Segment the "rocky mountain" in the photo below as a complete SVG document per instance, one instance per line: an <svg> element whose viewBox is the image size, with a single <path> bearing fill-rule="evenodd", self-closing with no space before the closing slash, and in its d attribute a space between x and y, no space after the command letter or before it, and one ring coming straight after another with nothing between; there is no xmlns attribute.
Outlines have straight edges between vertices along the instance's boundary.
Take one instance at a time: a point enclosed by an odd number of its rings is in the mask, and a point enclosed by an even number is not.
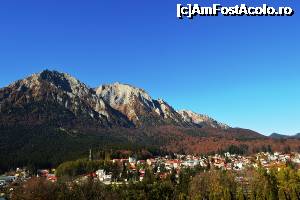
<svg viewBox="0 0 300 200"><path fill-rule="evenodd" d="M125 115L131 121L137 126L152 125L166 125L170 124L185 127L209 127L213 128L226 129L230 127L226 125L221 123L205 115L198 114L187 110L177 111L162 99L154 100L145 90L126 84L117 83L102 85L95 89L96 90L96 94L112 107Z"/></svg>
<svg viewBox="0 0 300 200"><path fill-rule="evenodd" d="M129 120L119 112L115 110L105 103L102 98L96 95L95 91L73 77L67 74L46 70L40 73L32 75L22 80L19 80L0 90L0 94L1 122L6 124L13 123L35 124L38 123L51 123L67 125L76 124L95 126L106 127L110 127L116 125L130 127L131 124Z"/></svg>
<svg viewBox="0 0 300 200"><path fill-rule="evenodd" d="M115 109L122 113L137 126L151 125L155 125L170 124L182 126L189 126L183 119L180 114L175 111L171 106L161 99L156 100L151 98L151 96L144 90L130 85L118 83L107 85L103 85L96 88L96 94L104 100L108 104Z"/></svg>
<svg viewBox="0 0 300 200"><path fill-rule="evenodd" d="M278 141L247 129L233 128L218 122L210 117L185 110L177 111L166 102L160 99L154 99L144 90L133 86L119 83L103 85L93 89L68 74L46 70L40 73L34 74L0 89L0 170L8 170L12 167L18 167L30 164L43 168L56 166L63 161L83 157L91 146L98 149L130 149L135 150L147 149L157 153L164 151L170 152L209 153L227 148L233 145L237 148L248 146L250 151L255 151L267 144L273 145L274 149L283 149L288 145L295 150L299 145L299 140Z"/></svg>
<svg viewBox="0 0 300 200"><path fill-rule="evenodd" d="M177 112L181 115L185 122L190 123L188 124L193 124L197 125L201 127L209 127L222 129L226 129L230 128L228 125L221 123L213 119L206 115L199 114L188 110L181 110Z"/></svg>
<svg viewBox="0 0 300 200"><path fill-rule="evenodd" d="M224 129L229 127L207 116L194 113L191 111L180 111L178 112L162 99L153 99L145 90L126 84L116 83L112 84L102 85L95 89L89 87L75 78L65 73L46 70L42 72L17 81L4 88L0 89L0 112L1 122L7 124L21 123L22 124L37 124L50 123L58 125L70 126L77 125L87 127L143 127L150 126L171 125L183 127L208 127Z"/></svg>

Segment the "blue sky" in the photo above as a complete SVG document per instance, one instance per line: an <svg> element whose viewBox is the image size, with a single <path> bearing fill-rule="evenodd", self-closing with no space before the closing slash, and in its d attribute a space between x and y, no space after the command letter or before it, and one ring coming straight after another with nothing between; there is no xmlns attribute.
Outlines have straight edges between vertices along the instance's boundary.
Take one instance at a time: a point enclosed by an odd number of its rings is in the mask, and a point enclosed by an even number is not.
<svg viewBox="0 0 300 200"><path fill-rule="evenodd" d="M22 1L11 0L0 2L0 87L4 87L11 82L47 68L70 73L92 87L105 83L120 82L132 84L145 89L155 98L162 97L177 109L185 108L209 115L234 127L249 128L264 134L275 132L286 134L300 133L300 30L299 3L295 0L275 2L271 1L247 0L193 1L156 0L148 1L120 1L116 2L100 0L80 1L48 1L32 0ZM256 6L266 2L273 6L292 6L296 12L293 17L197 17L192 20L177 20L176 15L176 3L197 3L208 6L214 2L230 6L243 3Z"/></svg>

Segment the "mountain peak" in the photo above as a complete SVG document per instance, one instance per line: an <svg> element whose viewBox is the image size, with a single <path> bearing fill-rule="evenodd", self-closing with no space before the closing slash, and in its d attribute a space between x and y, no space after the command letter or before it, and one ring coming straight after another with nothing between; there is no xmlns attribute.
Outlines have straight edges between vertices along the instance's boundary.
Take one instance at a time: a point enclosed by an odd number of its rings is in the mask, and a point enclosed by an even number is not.
<svg viewBox="0 0 300 200"><path fill-rule="evenodd" d="M70 93L73 93L77 91L79 87L84 88L86 88L85 84L82 83L78 80L70 75L66 73L62 73L54 70L50 70L46 69L39 73L36 73L29 76L23 79L17 81L9 85L8 87L16 87L23 88L38 89L43 85L46 83L50 84L52 86Z"/></svg>
<svg viewBox="0 0 300 200"><path fill-rule="evenodd" d="M97 88L96 89L96 94L99 95L111 105L114 107L118 105L130 104L135 103L132 101L137 100L134 98L138 98L141 102L147 106L152 107L154 107L151 96L144 90L133 86L128 84L124 84L117 82L116 83L110 84L102 85Z"/></svg>
<svg viewBox="0 0 300 200"><path fill-rule="evenodd" d="M49 82L58 88L70 93L80 93L80 91L84 90L84 93L88 93L89 88L83 83L74 77L66 73L62 73L55 70L43 70L39 75L39 76L41 80Z"/></svg>
<svg viewBox="0 0 300 200"><path fill-rule="evenodd" d="M149 99L151 98L149 94L143 89L136 87L132 85L118 82L114 82L116 83L102 85L103 88L112 88L116 89L121 92L128 95L132 95L135 94L135 95L139 93L143 95L143 96L147 96L148 100ZM100 85L99 89L101 87Z"/></svg>
<svg viewBox="0 0 300 200"><path fill-rule="evenodd" d="M48 81L53 84L57 87L62 89L68 92L72 92L71 83L71 82L74 84L78 84L79 81L78 81L74 78L64 73L60 73L56 71L44 70L39 75L41 80Z"/></svg>
<svg viewBox="0 0 300 200"><path fill-rule="evenodd" d="M161 99L157 100L153 99L145 90L126 84L116 83L103 85L96 88L96 94L103 98L105 102L115 109L119 111L125 115L134 123L139 126L140 125L149 124L153 125L178 123L182 121L181 117L174 109Z"/></svg>

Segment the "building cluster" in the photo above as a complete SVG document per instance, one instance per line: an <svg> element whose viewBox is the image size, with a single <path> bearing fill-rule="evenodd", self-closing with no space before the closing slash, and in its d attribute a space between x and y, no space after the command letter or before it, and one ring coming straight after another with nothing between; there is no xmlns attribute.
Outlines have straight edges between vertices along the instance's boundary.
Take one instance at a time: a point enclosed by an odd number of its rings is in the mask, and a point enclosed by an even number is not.
<svg viewBox="0 0 300 200"><path fill-rule="evenodd" d="M268 170L271 168L275 168L279 171L282 167L284 167L288 164L290 164L299 169L300 167L300 154L298 153L282 153L276 152L272 154L271 153L267 153L261 152L263 153L258 153L255 158L262 167ZM259 165L255 164L253 165L256 167Z"/></svg>
<svg viewBox="0 0 300 200"><path fill-rule="evenodd" d="M129 157L128 159L113 159L112 162L121 164L126 167L126 176L122 178L122 173L119 174L119 178L126 182L130 180L137 181L141 181L145 178L146 169L151 169L150 172L157 177L161 179L164 179L173 172L177 178L182 169L187 168L201 168L205 170L215 169L237 171L242 171L251 168L255 168L262 167L268 170L271 168L275 168L279 171L281 168L285 167L290 163L299 169L300 169L300 153L281 153L277 152L273 153L264 152L249 156L245 156L227 153L221 154L223 155L218 154L207 156L182 155L176 154L172 158L168 156L151 158L146 160L138 160L133 157ZM100 169L95 172L93 177L106 184L110 184L112 182L116 183L117 179L113 180L111 172L107 172L103 169Z"/></svg>
<svg viewBox="0 0 300 200"><path fill-rule="evenodd" d="M272 168L279 170L289 164L292 164L300 170L300 153L281 153L277 152L273 153L263 152L250 156L243 156L234 154L226 153L222 155L218 154L207 156L184 155L176 154L172 158L168 156L151 158L144 160L138 160L134 157L130 157L127 159L112 159L112 163L118 163L123 169L114 178L113 172L102 169L99 169L94 172L78 177L75 181L79 183L90 178L96 179L106 184L112 184L110 183L120 184L130 181L141 181L144 179L147 170L157 178L164 179L173 173L178 178L180 171L185 168L199 169L201 168L205 170L216 169L237 171L241 171L250 168L255 168L262 167L268 170ZM0 176L0 188L2 188L12 184L18 181L25 181L31 178L27 170L18 168L15 172L11 172L7 174ZM58 180L54 173L56 171L54 170L38 170L36 176L40 178L44 178L55 183Z"/></svg>

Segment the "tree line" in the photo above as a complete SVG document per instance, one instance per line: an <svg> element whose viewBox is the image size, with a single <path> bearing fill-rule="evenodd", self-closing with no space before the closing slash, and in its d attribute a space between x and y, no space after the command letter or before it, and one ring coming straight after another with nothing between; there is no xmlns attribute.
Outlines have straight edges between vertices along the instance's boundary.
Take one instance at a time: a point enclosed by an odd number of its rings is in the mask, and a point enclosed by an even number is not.
<svg viewBox="0 0 300 200"><path fill-rule="evenodd" d="M47 200L74 199L93 200L104 199L108 200L129 199L150 199L181 200L185 199L190 200L261 200L296 200L300 199L300 171L289 166L280 170L274 169L267 170L262 168L252 169L239 173L228 171L200 169L197 170L188 168L181 171L177 178L174 173L169 174L166 178L162 179L158 178L148 169L142 182L133 182L131 181L126 184L116 185L105 185L100 182L90 179L83 183L66 182L60 181L56 183L52 183L42 179L32 179L26 183L16 188L11 198L15 200L40 199Z"/></svg>

